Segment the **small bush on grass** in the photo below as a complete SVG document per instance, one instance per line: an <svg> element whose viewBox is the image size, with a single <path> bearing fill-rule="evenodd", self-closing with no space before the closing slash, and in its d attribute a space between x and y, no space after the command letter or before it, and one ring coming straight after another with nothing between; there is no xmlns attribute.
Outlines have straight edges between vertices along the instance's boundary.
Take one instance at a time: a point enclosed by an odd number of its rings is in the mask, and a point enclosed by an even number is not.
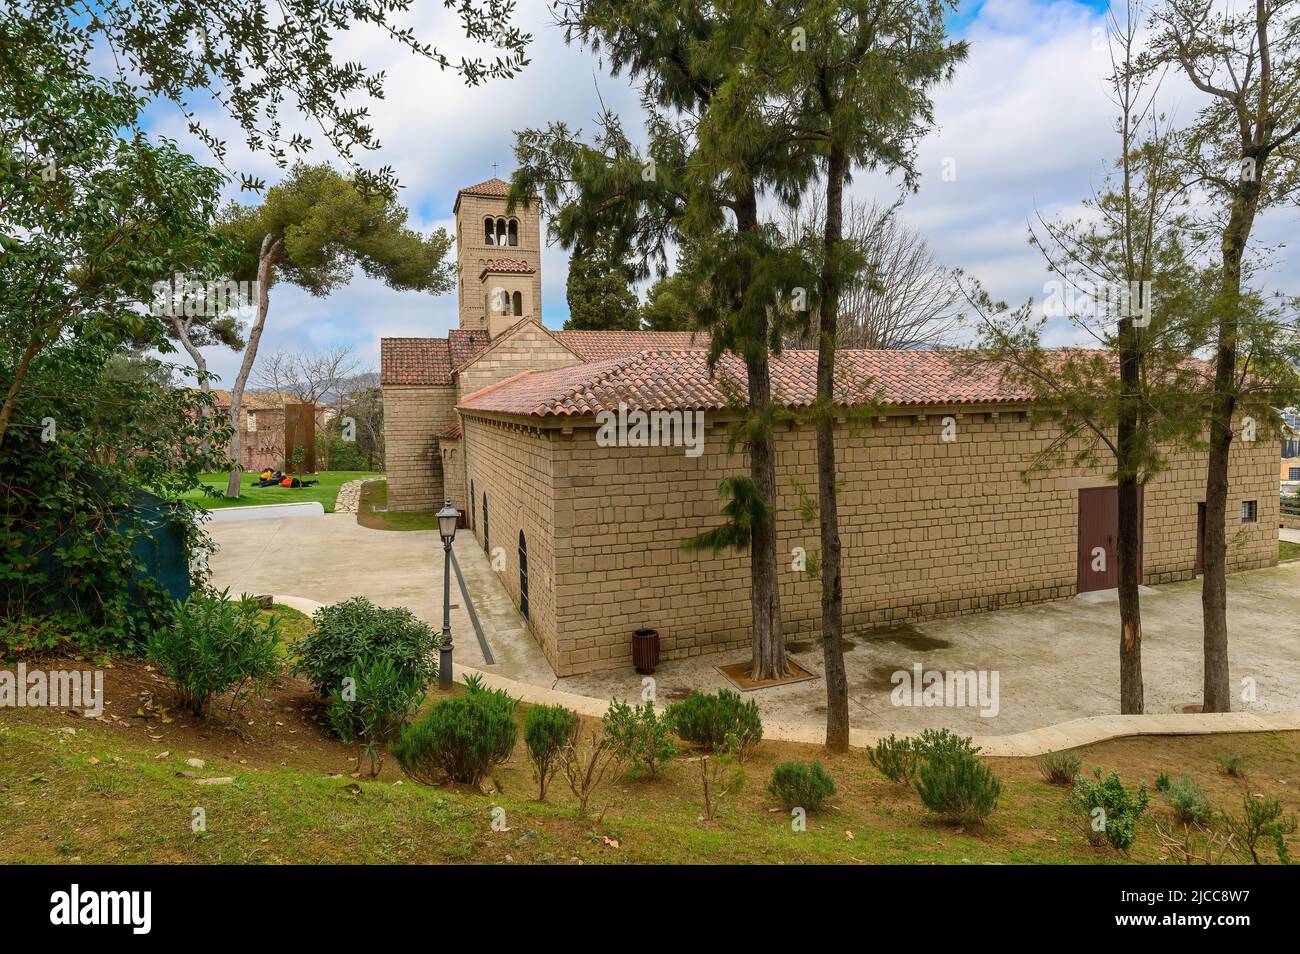
<svg viewBox="0 0 1300 954"><path fill-rule="evenodd" d="M1037 758L1037 764L1041 774L1048 783L1063 786L1072 785L1081 768L1081 759L1076 753L1067 751L1055 751L1045 753Z"/></svg>
<svg viewBox="0 0 1300 954"><path fill-rule="evenodd" d="M590 799L609 776L617 774L623 764L618 748L603 727L598 731L592 731L588 740L582 740L580 732L576 732L565 747L562 764L566 780L578 803L578 813L581 818L587 816Z"/></svg>
<svg viewBox="0 0 1300 954"><path fill-rule="evenodd" d="M651 777L656 777L660 768L676 754L676 748L666 718L660 718L650 702L634 707L615 698L603 718L604 729L618 752L620 758L636 771L647 770Z"/></svg>
<svg viewBox="0 0 1300 954"><path fill-rule="evenodd" d="M711 821L715 818L723 800L739 792L745 784L746 774L740 759L740 742L734 733L728 733L722 743L708 754L702 755L699 760L702 786L703 812L704 819Z"/></svg>
<svg viewBox="0 0 1300 954"><path fill-rule="evenodd" d="M335 695L327 713L330 725L336 735L345 742L355 742L357 749L356 771L360 773L363 760L368 757L371 777L378 775L383 762L384 746L392 740L423 701L424 689L416 676L399 668L388 656L371 656L356 662L349 671L350 687Z"/></svg>
<svg viewBox="0 0 1300 954"><path fill-rule="evenodd" d="M1171 780L1167 771L1162 770L1157 776L1154 783L1154 787L1157 792L1163 793L1168 791L1171 784Z"/></svg>
<svg viewBox="0 0 1300 954"><path fill-rule="evenodd" d="M744 761L762 737L762 725L756 701L743 702L739 694L723 688L715 695L692 691L687 699L669 706L665 716L674 732L685 741L701 745L711 751L720 751L727 746L727 736L734 736L738 747L733 754L740 761Z"/></svg>
<svg viewBox="0 0 1300 954"><path fill-rule="evenodd" d="M392 750L405 772L417 781L431 785L440 782L444 778L476 786L493 765L506 761L512 753L517 736L512 704L506 707L495 693L473 693L437 703L423 716L403 728L397 743Z"/></svg>
<svg viewBox="0 0 1300 954"><path fill-rule="evenodd" d="M524 725L524 738L533 766L534 776L539 784L538 801L545 801L547 785L562 766L565 752L579 729L579 720L577 714L560 705L535 705L528 712Z"/></svg>
<svg viewBox="0 0 1300 954"><path fill-rule="evenodd" d="M915 785L922 801L928 809L952 821L967 825L980 824L995 810L1001 789L1000 780L982 763L968 746L945 745L937 748L919 765Z"/></svg>
<svg viewBox="0 0 1300 954"><path fill-rule="evenodd" d="M811 812L817 811L825 800L835 794L836 789L832 779L818 761L810 763L794 761L777 764L768 783L768 792L788 810L799 807Z"/></svg>
<svg viewBox="0 0 1300 954"><path fill-rule="evenodd" d="M1263 850L1265 845L1271 844L1277 861L1282 864L1291 864L1286 838L1297 831L1297 819L1295 815L1286 815L1279 801L1272 799L1257 799L1246 793L1243 799L1243 814L1239 816L1225 814L1226 827L1233 837L1232 849L1243 863L1264 864Z"/></svg>
<svg viewBox="0 0 1300 954"><path fill-rule="evenodd" d="M255 602L247 599L230 600L227 590L215 595L195 594L183 602L173 602L171 622L149 634L146 652L161 675L170 681L181 706L200 718L207 715L212 697L232 691L231 710L242 700L245 689L266 684L279 670L279 647L282 637L276 621L263 619Z"/></svg>
<svg viewBox="0 0 1300 954"><path fill-rule="evenodd" d="M867 757L870 764L889 780L901 784L909 784L915 776L918 756L913 739L906 737L899 739L891 734L888 738L879 740L874 747L867 749Z"/></svg>
<svg viewBox="0 0 1300 954"><path fill-rule="evenodd" d="M1179 776L1171 782L1163 796L1172 809L1175 819L1180 824L1204 824L1211 818L1212 811L1204 790L1185 774Z"/></svg>
<svg viewBox="0 0 1300 954"><path fill-rule="evenodd" d="M956 736L946 728L941 729L927 729L922 732L921 736L913 741L913 746L920 760L963 752L974 755L980 751L979 747L973 746L971 737Z"/></svg>
<svg viewBox="0 0 1300 954"><path fill-rule="evenodd" d="M1092 780L1082 777L1077 778L1072 795L1072 803L1083 818L1085 834L1092 845L1099 846L1108 843L1117 850L1127 853L1135 841L1137 822L1148 806L1149 798L1145 783L1140 784L1135 792L1124 787L1118 773L1113 771L1103 780L1100 769L1096 769Z"/></svg>
<svg viewBox="0 0 1300 954"><path fill-rule="evenodd" d="M296 670L308 679L322 696L331 697L341 692L352 668L359 661L381 656L390 658L399 671L409 673L422 689L437 676L437 649L441 639L430 627L404 608L382 608L364 598L353 598L318 610L312 615L313 631L296 645L300 659Z"/></svg>
<svg viewBox="0 0 1300 954"><path fill-rule="evenodd" d="M1239 754L1223 755L1218 760L1219 771L1227 775L1237 778L1243 778L1245 775L1245 759L1243 755Z"/></svg>
<svg viewBox="0 0 1300 954"><path fill-rule="evenodd" d="M1204 822L1181 822L1153 817L1152 824L1156 837L1170 861L1180 864L1198 864L1213 865L1221 863L1232 849L1232 835L1228 830L1208 819Z"/></svg>

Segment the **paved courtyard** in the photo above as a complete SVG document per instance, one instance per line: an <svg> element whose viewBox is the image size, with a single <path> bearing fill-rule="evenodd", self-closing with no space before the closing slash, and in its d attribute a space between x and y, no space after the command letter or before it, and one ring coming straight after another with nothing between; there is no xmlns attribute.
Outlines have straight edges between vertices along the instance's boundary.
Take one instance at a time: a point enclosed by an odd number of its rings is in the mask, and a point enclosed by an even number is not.
<svg viewBox="0 0 1300 954"><path fill-rule="evenodd" d="M1113 592L954 619L845 634L852 725L863 729L912 732L941 725L979 736L1014 733L1082 717L1118 712L1118 609ZM442 547L435 533L382 531L360 527L349 513L218 525L210 528L221 549L211 560L216 584L240 592L299 596L327 604L362 594L383 605L404 605L436 627L441 627ZM1255 698L1234 704L1238 711L1300 709L1300 566L1299 562L1230 576L1231 670L1237 695L1251 679ZM464 533L454 547L495 662L486 665L453 573L451 622L458 661L511 679L598 698L641 698L642 680L631 667L557 680L471 535ZM1171 713L1200 699L1201 663L1200 581L1194 580L1145 589L1143 600L1145 704L1148 713ZM981 672L989 692L997 678L996 705L980 706L895 706L895 674L919 667L925 672ZM820 641L796 638L790 646L791 655L816 678L754 694L766 718L785 723L823 723L825 713ZM658 702L667 704L695 688L710 690L731 685L716 667L745 659L743 651L665 662L654 676Z"/></svg>

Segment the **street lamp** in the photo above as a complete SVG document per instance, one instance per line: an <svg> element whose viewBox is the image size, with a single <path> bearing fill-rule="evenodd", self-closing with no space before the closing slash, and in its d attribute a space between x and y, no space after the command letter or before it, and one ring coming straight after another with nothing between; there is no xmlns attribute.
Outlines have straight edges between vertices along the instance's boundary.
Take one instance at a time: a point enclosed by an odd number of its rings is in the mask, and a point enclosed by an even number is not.
<svg viewBox="0 0 1300 954"><path fill-rule="evenodd" d="M452 663L453 647L450 626L450 574L451 548L456 532L460 514L451 504L451 499L447 498L443 507L436 515L444 550L444 606L442 640L439 652L439 689L450 689L452 685Z"/></svg>

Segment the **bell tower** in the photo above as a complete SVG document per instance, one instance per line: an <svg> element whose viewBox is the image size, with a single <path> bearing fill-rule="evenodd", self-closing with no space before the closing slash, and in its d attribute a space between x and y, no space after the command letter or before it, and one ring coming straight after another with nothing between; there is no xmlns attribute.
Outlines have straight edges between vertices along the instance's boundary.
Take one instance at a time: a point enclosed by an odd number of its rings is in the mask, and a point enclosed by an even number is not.
<svg viewBox="0 0 1300 954"><path fill-rule="evenodd" d="M511 187L503 179L493 178L459 191L454 208L457 247L459 322L460 329L485 330L493 337L524 318L541 319L541 247L539 201L535 197L526 207L519 203L508 215L505 201Z"/></svg>

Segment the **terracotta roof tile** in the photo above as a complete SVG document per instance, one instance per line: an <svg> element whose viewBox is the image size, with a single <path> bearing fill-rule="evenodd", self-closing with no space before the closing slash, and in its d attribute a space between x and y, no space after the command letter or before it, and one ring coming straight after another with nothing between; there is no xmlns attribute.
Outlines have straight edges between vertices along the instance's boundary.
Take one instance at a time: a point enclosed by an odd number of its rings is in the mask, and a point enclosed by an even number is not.
<svg viewBox="0 0 1300 954"><path fill-rule="evenodd" d="M381 338L381 385L451 385L452 362L448 338Z"/></svg>
<svg viewBox="0 0 1300 954"><path fill-rule="evenodd" d="M483 268L480 274L480 278L489 274L532 274L535 270L534 266L523 260L505 258L491 261Z"/></svg>
<svg viewBox="0 0 1300 954"><path fill-rule="evenodd" d="M534 416L570 416L617 410L621 401L631 410L722 409L746 399L746 378L742 362L732 354L723 355L711 376L703 350L648 352L549 371L526 373L468 397L459 405L467 410ZM942 406L951 404L1025 402L1030 395L1005 385L994 370L972 373L955 365L953 352L912 350L847 350L836 356L836 402L849 406L875 402L896 406ZM788 407L807 407L816 398L816 351L789 351L771 360L773 395Z"/></svg>
<svg viewBox="0 0 1300 954"><path fill-rule="evenodd" d="M586 361L597 361L615 357L629 356L652 350L707 350L710 341L707 333L635 331L560 331L555 334L564 344Z"/></svg>
<svg viewBox="0 0 1300 954"><path fill-rule="evenodd" d="M391 385L450 385L452 372L462 367L489 345L487 331L452 329L446 339L422 338L386 338L381 340L381 383ZM639 354L648 350L708 348L708 336L681 332L560 331L553 334L585 362Z"/></svg>
<svg viewBox="0 0 1300 954"><path fill-rule="evenodd" d="M487 331L481 330L452 329L449 333L448 340L450 351L451 365L453 369L458 369L487 347L490 341Z"/></svg>
<svg viewBox="0 0 1300 954"><path fill-rule="evenodd" d="M468 194L495 197L504 197L508 195L510 188L510 183L495 177L483 182L460 189L458 194Z"/></svg>

